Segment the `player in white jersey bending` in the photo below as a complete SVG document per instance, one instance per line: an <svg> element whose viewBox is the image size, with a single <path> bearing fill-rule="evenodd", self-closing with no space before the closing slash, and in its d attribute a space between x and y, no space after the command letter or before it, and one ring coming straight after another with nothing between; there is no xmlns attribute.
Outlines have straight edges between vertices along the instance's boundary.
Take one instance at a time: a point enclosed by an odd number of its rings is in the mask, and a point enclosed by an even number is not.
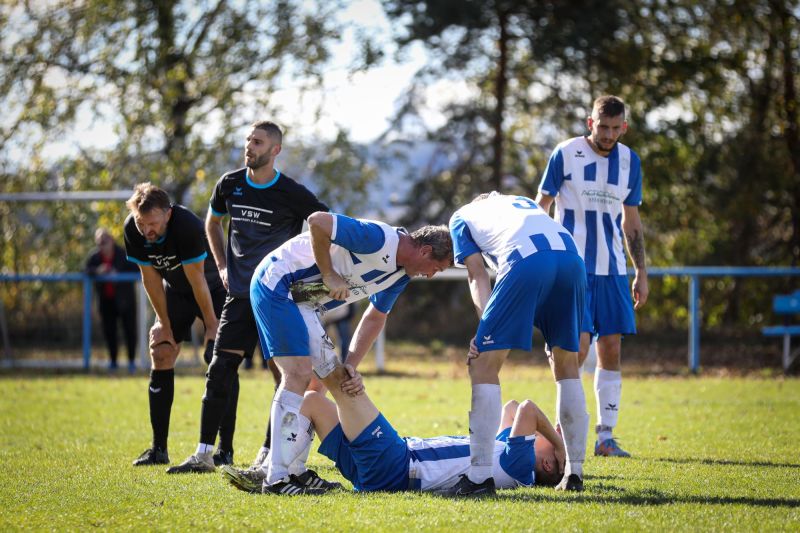
<svg viewBox="0 0 800 533"><path fill-rule="evenodd" d="M495 481L492 476L492 455L501 402L499 371L511 348L531 350L534 325L542 331L557 386L557 408L565 441L566 461L563 479L557 488L561 490L583 490L583 464L588 426L585 399L578 372L578 351L581 316L583 311L586 279L585 269L572 238L562 226L553 220L530 198L492 193L480 196L454 213L450 220L456 266L466 266L472 299L480 318L475 338L471 342L468 364L472 387L472 401L469 419L472 466L453 489L455 495L478 496L494 493ZM497 282L492 290L484 260L497 272Z"/></svg>
<svg viewBox="0 0 800 533"><path fill-rule="evenodd" d="M617 141L627 130L624 102L615 96L603 96L595 100L591 116L587 120L590 135L570 139L558 145L552 154L540 186L536 201L547 212L554 200L556 207L555 219L563 224L573 236L586 265L587 275L587 293L580 347L579 360L582 365L589 350L591 337L597 335L597 367L594 384L597 406L598 419L595 455L628 457L629 453L620 448L613 436L613 429L617 424L621 401L621 336L636 334L634 312L647 302L648 288L643 230L638 208L642 201L642 179L640 159L634 151ZM625 254L622 241L623 232L636 274L629 293Z"/></svg>
<svg viewBox="0 0 800 533"><path fill-rule="evenodd" d="M448 493L470 466L469 436L444 436L429 438L401 437L365 393L339 401L345 393L332 388L337 405L315 390L306 393L299 411L300 431L289 452L295 457L307 456L315 431L321 442L319 452L334 461L335 465L356 491L398 491L415 490ZM530 399L520 403L511 399L501 410L492 449L493 476L499 488L539 485L555 485L560 479L556 455L563 455L563 442L541 410ZM236 487L249 492L260 492L261 485L231 467L225 466L222 471ZM348 366L352 375L357 374Z"/></svg>
<svg viewBox="0 0 800 533"><path fill-rule="evenodd" d="M265 492L283 494L310 492L322 482L289 471L291 450L299 430L297 415L313 371L330 388L343 388L354 396L362 390L360 379L352 380L345 373L319 318L319 312L369 297L370 303L355 331L346 359L353 367L357 366L379 334L395 301L413 276L430 277L452 265L452 245L447 228L443 226L426 226L410 234L380 222L354 219L343 215L317 212L308 217L310 231L290 240L266 256L257 267L251 283L250 294L263 353L274 360L281 372L282 380L273 400L271 416L273 443L266 467ZM300 294L291 290L300 283L324 282L328 292L308 303L299 303Z"/></svg>

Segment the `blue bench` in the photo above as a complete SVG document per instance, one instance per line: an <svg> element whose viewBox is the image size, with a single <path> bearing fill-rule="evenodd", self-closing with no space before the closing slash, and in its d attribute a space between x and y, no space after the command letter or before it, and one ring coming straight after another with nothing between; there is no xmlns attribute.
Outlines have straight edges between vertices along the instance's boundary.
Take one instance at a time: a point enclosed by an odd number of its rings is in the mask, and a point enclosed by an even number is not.
<svg viewBox="0 0 800 533"><path fill-rule="evenodd" d="M798 348L792 353L791 346L791 336L800 336L800 324L792 325L786 325L780 326L773 326L762 328L763 335L768 336L783 337L783 348L782 361L784 371L788 371L789 367L800 351ZM800 314L800 289L792 294L786 295L778 295L774 298L773 305L773 309L776 314L789 316Z"/></svg>

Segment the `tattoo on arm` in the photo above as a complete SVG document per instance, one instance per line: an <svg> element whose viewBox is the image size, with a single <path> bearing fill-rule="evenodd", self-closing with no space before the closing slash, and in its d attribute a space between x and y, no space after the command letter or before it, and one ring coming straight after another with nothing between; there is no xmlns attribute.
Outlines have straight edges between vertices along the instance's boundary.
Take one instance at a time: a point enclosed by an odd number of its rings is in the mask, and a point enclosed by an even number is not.
<svg viewBox="0 0 800 533"><path fill-rule="evenodd" d="M636 268L638 269L642 269L646 268L645 257L645 253L643 232L639 230L634 230L626 234L626 239L629 253Z"/></svg>

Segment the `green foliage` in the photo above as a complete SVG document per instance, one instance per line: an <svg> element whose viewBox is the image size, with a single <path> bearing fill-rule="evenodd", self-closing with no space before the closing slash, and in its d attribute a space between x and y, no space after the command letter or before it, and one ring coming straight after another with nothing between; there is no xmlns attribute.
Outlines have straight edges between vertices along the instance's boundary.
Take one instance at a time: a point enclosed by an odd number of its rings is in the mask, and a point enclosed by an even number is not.
<svg viewBox="0 0 800 533"><path fill-rule="evenodd" d="M166 476L163 467L132 468L129 463L149 444L146 377L64 376L45 377L7 376L0 379L0 409L3 413L0 458L5 467L0 474L0 526L5 530L83 530L93 528L120 530L310 530L386 531L403 530L447 531L476 528L476 521L498 530L562 530L564 523L577 530L783 530L800 520L800 489L795 481L798 464L796 450L800 429L797 424L772 422L792 420L800 406L800 383L796 380L777 381L758 379L626 379L623 410L617 433L635 457L629 460L608 460L586 455L586 492L576 495L561 494L545 487L501 491L495 500L461 501L415 493L353 495L344 491L319 497L283 498L244 494L230 487L221 475ZM466 434L469 386L464 374L449 378L450 366L432 362L390 361L390 369L404 374L399 377L367 377L365 381L372 399L402 435ZM271 389L260 375L243 375L235 457L238 464L248 464L261 443ZM170 435L170 455L174 464L194 451L204 378L178 374ZM504 400L533 398L548 415L554 412L555 388L544 367L509 366L502 371ZM342 480L329 461L314 451L308 463L324 477ZM589 379L584 380L591 414L594 410Z"/></svg>

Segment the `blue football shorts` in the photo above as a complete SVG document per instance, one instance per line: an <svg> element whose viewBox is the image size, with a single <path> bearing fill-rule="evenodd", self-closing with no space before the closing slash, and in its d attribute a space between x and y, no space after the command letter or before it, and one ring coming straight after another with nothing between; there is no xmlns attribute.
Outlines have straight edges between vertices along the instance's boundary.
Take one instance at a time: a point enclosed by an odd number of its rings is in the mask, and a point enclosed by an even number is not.
<svg viewBox="0 0 800 533"><path fill-rule="evenodd" d="M636 328L633 304L628 277L624 275L612 276L604 276L588 274L585 306L581 331L596 335L603 336L617 334L628 335L636 333Z"/></svg>
<svg viewBox="0 0 800 533"><path fill-rule="evenodd" d="M548 346L561 348L568 351L578 352L580 329L584 307L586 276L584 262L578 254L568 251L549 250L537 252L513 264L510 270L496 283L478 326L476 341L479 352L506 349L519 349L529 351L532 346L533 327L540 329Z"/></svg>
<svg viewBox="0 0 800 533"><path fill-rule="evenodd" d="M348 441L342 430L341 425L337 425L326 437L317 451L332 460L345 478L352 483L356 491L401 491L409 489L409 474L410 452L405 442L381 413L371 422L353 442Z"/></svg>

